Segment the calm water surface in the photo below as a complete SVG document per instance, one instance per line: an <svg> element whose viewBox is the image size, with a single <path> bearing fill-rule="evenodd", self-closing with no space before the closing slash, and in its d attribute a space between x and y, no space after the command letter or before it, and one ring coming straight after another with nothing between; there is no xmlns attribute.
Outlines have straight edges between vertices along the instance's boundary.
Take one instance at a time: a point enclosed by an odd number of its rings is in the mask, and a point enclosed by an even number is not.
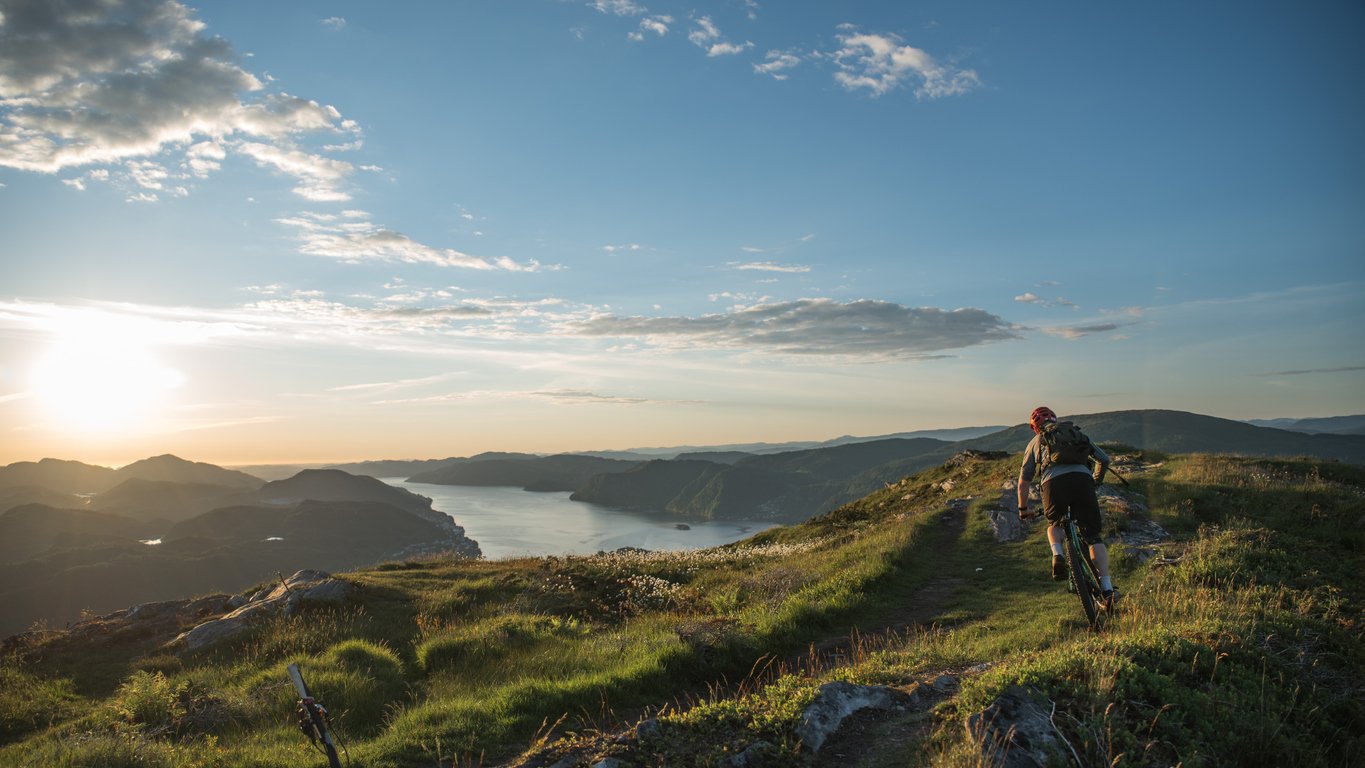
<svg viewBox="0 0 1365 768"><path fill-rule="evenodd" d="M533 493L510 487L450 486L408 482L401 478L383 478L384 482L433 499L433 508L450 515L479 546L487 559L529 555L591 554L627 546L653 550L675 550L704 548L736 541L773 526L770 522L742 521L702 522L661 514L648 516L570 500L568 492ZM689 530L678 529L677 524L689 525Z"/></svg>

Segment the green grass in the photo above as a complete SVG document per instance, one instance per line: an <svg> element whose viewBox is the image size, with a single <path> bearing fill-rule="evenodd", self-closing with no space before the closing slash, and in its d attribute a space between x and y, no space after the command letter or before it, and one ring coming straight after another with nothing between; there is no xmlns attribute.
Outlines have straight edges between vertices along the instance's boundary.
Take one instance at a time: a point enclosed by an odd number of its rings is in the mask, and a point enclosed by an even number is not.
<svg viewBox="0 0 1365 768"><path fill-rule="evenodd" d="M79 647L57 638L0 660L0 765L287 766L319 761L292 723L294 694L283 669L298 662L317 696L329 709L354 763L370 766L478 765L508 760L534 746L594 756L613 754L631 765L713 765L761 739L773 766L803 761L794 728L819 685L831 679L904 686L948 671L962 676L962 692L914 721L917 760L924 765L977 765L983 753L963 724L1009 685L1027 684L1056 705L1057 730L1087 765L1340 765L1365 762L1365 712L1357 698L1365 682L1361 613L1365 473L1354 467L1309 461L1163 456L1160 468L1132 476L1131 500L1144 500L1153 519L1178 537L1149 562L1120 545L1112 548L1114 569L1128 597L1100 634L1090 633L1074 597L1047 578L1048 551L1040 528L1013 545L994 542L985 513L1017 471L1017 459L977 460L932 469L801 525L773 529L738 544L692 553L636 553L481 562L428 561L385 565L348 575L359 595L349 606L277 619L230 643L193 655L133 642ZM619 743L602 737L653 713L667 726L657 738ZM862 765L902 765L905 758L868 747Z"/></svg>

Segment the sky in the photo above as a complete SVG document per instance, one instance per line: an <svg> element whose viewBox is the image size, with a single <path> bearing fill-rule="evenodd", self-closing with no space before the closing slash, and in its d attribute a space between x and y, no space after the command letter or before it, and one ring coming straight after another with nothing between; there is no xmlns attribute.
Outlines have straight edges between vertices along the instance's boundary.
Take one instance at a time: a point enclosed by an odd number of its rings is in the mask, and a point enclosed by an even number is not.
<svg viewBox="0 0 1365 768"><path fill-rule="evenodd" d="M1361 2L1054 3L753 0L523 0L430 2L83 0L0 0L0 464L51 457L115 466L163 453L220 464L315 462L802 440L1020 422L1040 403L1067 415L1157 407L1238 419L1365 414L1365 29Z"/></svg>

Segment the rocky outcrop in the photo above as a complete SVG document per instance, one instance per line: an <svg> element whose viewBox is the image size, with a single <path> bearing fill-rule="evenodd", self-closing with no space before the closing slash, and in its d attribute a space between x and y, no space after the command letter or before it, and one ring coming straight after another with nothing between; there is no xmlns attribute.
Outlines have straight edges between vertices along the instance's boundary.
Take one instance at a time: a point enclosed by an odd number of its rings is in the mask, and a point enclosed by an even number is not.
<svg viewBox="0 0 1365 768"><path fill-rule="evenodd" d="M985 763L1006 768L1028 768L1061 763L1064 742L1058 735L1051 719L1052 705L1034 692L1020 686L1011 686L1004 691L986 709L969 717L966 727L972 739L980 743Z"/></svg>
<svg viewBox="0 0 1365 768"><path fill-rule="evenodd" d="M888 709L899 706L906 707L916 702L916 695L885 686L875 685L857 685L840 681L821 685L814 701L803 711L801 724L796 728L796 733L805 748L813 752L818 752L829 736L838 731L844 720L858 711L870 708L877 709Z"/></svg>
<svg viewBox="0 0 1365 768"><path fill-rule="evenodd" d="M308 604L337 604L345 602L354 592L355 586L320 571L302 569L271 590L261 590L247 600L245 604L222 616L202 623L176 637L169 645L188 651L198 650L237 636L271 618L292 615L302 606Z"/></svg>

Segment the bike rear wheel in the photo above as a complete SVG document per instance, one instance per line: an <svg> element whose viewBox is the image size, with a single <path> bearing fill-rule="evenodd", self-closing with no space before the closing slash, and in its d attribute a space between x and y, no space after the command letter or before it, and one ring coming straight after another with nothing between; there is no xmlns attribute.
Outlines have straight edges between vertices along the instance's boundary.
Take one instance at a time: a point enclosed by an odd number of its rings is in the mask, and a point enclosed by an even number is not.
<svg viewBox="0 0 1365 768"><path fill-rule="evenodd" d="M1070 575L1075 592L1079 596L1085 616L1091 629L1098 630L1100 625L1100 614L1097 599L1098 587L1091 572L1087 554L1079 548L1078 538L1073 528L1067 539L1066 544L1070 569Z"/></svg>

